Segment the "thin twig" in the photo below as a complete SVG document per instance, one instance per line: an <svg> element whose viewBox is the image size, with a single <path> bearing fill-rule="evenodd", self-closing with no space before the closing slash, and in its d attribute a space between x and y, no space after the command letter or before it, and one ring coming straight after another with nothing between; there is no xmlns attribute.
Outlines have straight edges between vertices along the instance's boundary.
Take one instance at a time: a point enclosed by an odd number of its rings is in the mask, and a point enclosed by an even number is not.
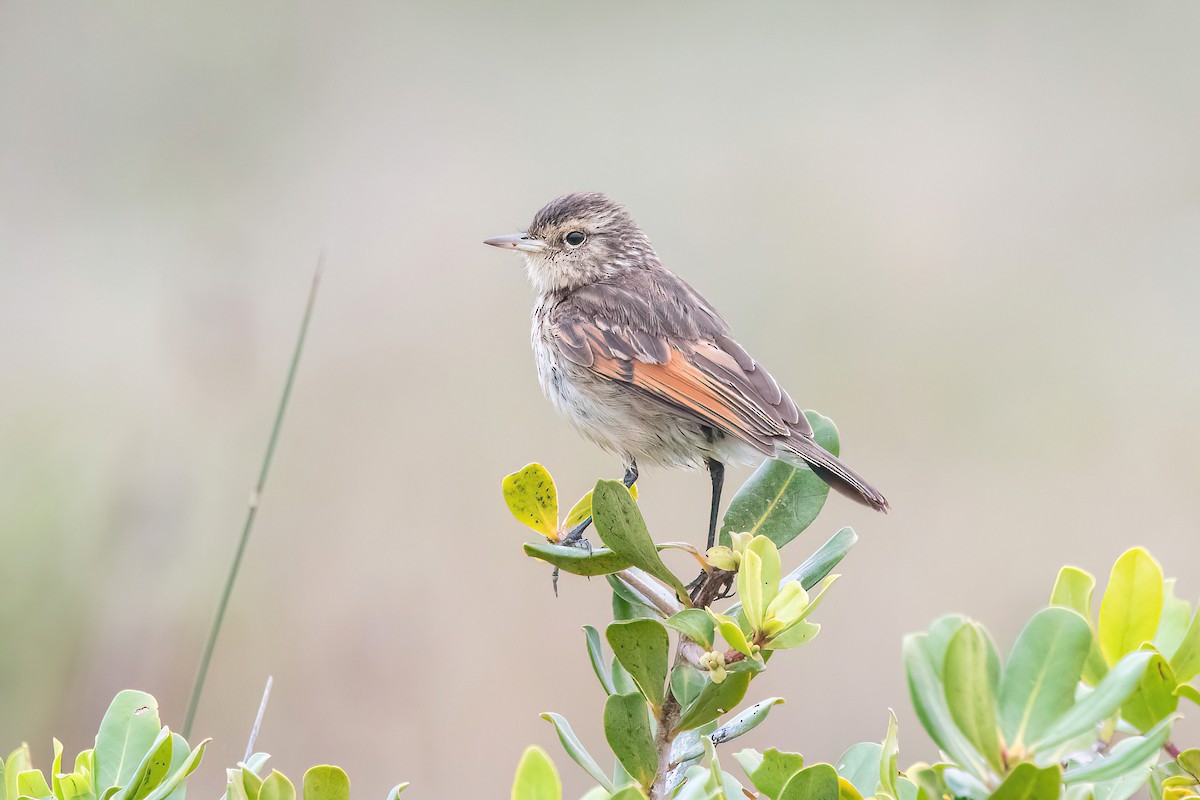
<svg viewBox="0 0 1200 800"><path fill-rule="evenodd" d="M266 711L273 682L273 676L268 676L260 704L248 741L243 760L244 763L248 763L254 751L254 747L259 734L262 722Z"/></svg>
<svg viewBox="0 0 1200 800"><path fill-rule="evenodd" d="M230 598L256 517L261 497L265 486L284 416L289 400L316 298L324 262L324 254L322 253L313 276L311 287L291 361L256 485L251 495L239 542L223 589L201 658L190 697L182 731L185 738L190 737L192 727L216 643Z"/></svg>

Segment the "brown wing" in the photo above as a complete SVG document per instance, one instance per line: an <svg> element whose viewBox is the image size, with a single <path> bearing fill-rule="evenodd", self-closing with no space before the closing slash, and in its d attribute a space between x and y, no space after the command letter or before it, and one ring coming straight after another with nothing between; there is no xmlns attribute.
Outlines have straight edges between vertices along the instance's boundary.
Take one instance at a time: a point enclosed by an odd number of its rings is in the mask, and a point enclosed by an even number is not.
<svg viewBox="0 0 1200 800"><path fill-rule="evenodd" d="M774 455L777 440L813 435L806 418L770 374L728 335L728 329L707 303L696 305L694 291L677 279L679 285L662 286L660 281L637 287L591 286L570 296L555 310L550 328L563 354L573 362L608 379L624 383L692 417L747 442L765 454Z"/></svg>

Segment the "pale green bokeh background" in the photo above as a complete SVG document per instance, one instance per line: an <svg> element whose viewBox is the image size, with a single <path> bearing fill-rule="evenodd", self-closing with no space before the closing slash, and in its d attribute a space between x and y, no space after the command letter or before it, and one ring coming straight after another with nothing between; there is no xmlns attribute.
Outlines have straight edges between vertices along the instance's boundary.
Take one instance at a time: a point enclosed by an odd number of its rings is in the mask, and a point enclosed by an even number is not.
<svg viewBox="0 0 1200 800"><path fill-rule="evenodd" d="M153 691L176 727L273 412L310 273L322 248L329 263L292 409L195 732L215 737L195 797L212 797L243 746L267 674L277 683L259 744L293 777L317 761L344 764L364 799L408 778L424 797L504 797L521 748L534 741L553 751L571 788L584 786L537 712L560 710L598 752L600 693L587 668L579 624L604 622L605 585L566 579L557 602L500 500L499 477L535 458L549 465L572 502L599 475L617 477L621 465L574 436L539 395L526 339L531 296L516 258L479 245L482 238L520 228L543 202L564 191L601 188L627 203L670 265L719 305L741 339L804 404L839 421L847 460L887 491L895 512L883 518L835 498L809 535L784 552L793 562L843 523L862 536L819 616L823 635L755 682L754 696L789 696L754 737L831 761L851 742L882 737L889 705L900 713L903 763L934 756L910 709L899 660L900 636L954 609L984 619L1005 649L1066 561L1103 573L1125 546L1147 544L1193 600L1200 594L1197 487L1200 483L1200 268L1200 6L1194 2L489 4L73 3L0 3L0 678L0 746L28 738L45 764L53 731L74 751L86 745L111 694L128 686ZM700 540L708 507L705 476L644 470L641 504L660 538Z"/></svg>

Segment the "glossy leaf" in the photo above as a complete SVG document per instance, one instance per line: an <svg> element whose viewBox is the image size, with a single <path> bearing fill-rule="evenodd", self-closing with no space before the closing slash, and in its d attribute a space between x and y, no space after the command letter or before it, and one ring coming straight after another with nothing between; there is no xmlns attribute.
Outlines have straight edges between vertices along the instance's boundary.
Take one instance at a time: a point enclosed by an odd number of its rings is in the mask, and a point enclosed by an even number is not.
<svg viewBox="0 0 1200 800"><path fill-rule="evenodd" d="M396 800L399 796L410 784L409 782L402 782L393 787L388 794L388 800Z"/></svg>
<svg viewBox="0 0 1200 800"><path fill-rule="evenodd" d="M615 657L627 671L645 698L649 701L656 711L661 708L664 698L668 667L669 638L665 627L655 620L644 619L611 623L606 630L606 637Z"/></svg>
<svg viewBox="0 0 1200 800"><path fill-rule="evenodd" d="M730 647L750 659L755 655L745 635L735 621L726 615L715 613L708 609L707 613L713 618L717 629Z"/></svg>
<svg viewBox="0 0 1200 800"><path fill-rule="evenodd" d="M177 768L172 764L174 770L165 780L146 795L145 800L162 800L170 795L181 786L190 774L196 770L200 764L204 753L210 739L205 739L200 742L187 756Z"/></svg>
<svg viewBox="0 0 1200 800"><path fill-rule="evenodd" d="M742 750L734 756L756 789L769 798L777 798L788 781L804 767L804 760L801 754L782 752L772 748L762 753L752 750Z"/></svg>
<svg viewBox="0 0 1200 800"><path fill-rule="evenodd" d="M1160 654L1154 653L1134 691L1121 707L1121 716L1138 730L1143 732L1152 728L1161 721L1174 713L1178 707L1179 699L1175 692L1178 683L1168 664Z"/></svg>
<svg viewBox="0 0 1200 800"><path fill-rule="evenodd" d="M836 770L839 775L849 781L862 796L869 797L875 795L880 782L880 764L882 760L883 746L877 742L860 742L849 747L838 760Z"/></svg>
<svg viewBox="0 0 1200 800"><path fill-rule="evenodd" d="M800 646L812 640L820 632L820 624L802 620L778 634L771 637L764 647L769 650L783 650Z"/></svg>
<svg viewBox="0 0 1200 800"><path fill-rule="evenodd" d="M1051 594L1050 605L1068 608L1076 611L1088 621L1091 628L1093 594L1096 580L1090 573L1074 567L1066 566L1061 569ZM1089 685L1094 686L1104 676L1108 666L1100 650L1098 637L1094 635L1082 674L1083 680Z"/></svg>
<svg viewBox="0 0 1200 800"><path fill-rule="evenodd" d="M946 697L951 714L958 727L998 773L1003 773L1004 769L996 707L996 688L989 670L991 642L980 626L974 623L968 623L963 625L951 639L946 652L943 677Z"/></svg>
<svg viewBox="0 0 1200 800"><path fill-rule="evenodd" d="M663 621L666 626L675 630L708 650L713 649L715 633L715 622L703 609L686 609L675 614Z"/></svg>
<svg viewBox="0 0 1200 800"><path fill-rule="evenodd" d="M547 542L527 542L523 545L526 555L547 562L565 572L588 577L611 574L627 568L632 565L628 560L607 548L595 548L590 551L584 548L560 545Z"/></svg>
<svg viewBox="0 0 1200 800"><path fill-rule="evenodd" d="M731 532L748 532L769 537L778 547L782 547L804 531L816 518L828 497L829 486L808 467L796 467L784 461L768 458L739 490L731 501L721 529L720 543L729 545ZM839 453L838 432L832 421L816 412L805 411L819 445L835 455Z"/></svg>
<svg viewBox="0 0 1200 800"><path fill-rule="evenodd" d="M963 625L968 624L969 620L960 614L948 614L935 619L929 627L927 634L921 641L939 680L943 679L943 672L946 652L953 637Z"/></svg>
<svg viewBox="0 0 1200 800"><path fill-rule="evenodd" d="M839 776L839 800L864 800L863 796L854 786L851 782L844 778Z"/></svg>
<svg viewBox="0 0 1200 800"><path fill-rule="evenodd" d="M798 580L806 591L811 589L832 572L858 541L857 535L851 527L843 527L795 569L781 580L781 584L793 580Z"/></svg>
<svg viewBox="0 0 1200 800"><path fill-rule="evenodd" d="M51 796L51 789L40 769L28 769L17 774L17 789L20 796L32 798L46 798Z"/></svg>
<svg viewBox="0 0 1200 800"><path fill-rule="evenodd" d="M1052 724L1074 704L1075 688L1079 682L1092 636L1088 623L1076 612L1063 608L1049 607L1036 613L1019 635L1004 669L998 693L1000 718L1005 738L1013 746L1023 746L1042 737Z"/></svg>
<svg viewBox="0 0 1200 800"><path fill-rule="evenodd" d="M897 778L899 773L898 762L899 745L898 740L898 724L894 713L889 709L889 722L884 740L881 746L881 755L877 773L879 778L880 795L898 800L899 792L897 785Z"/></svg>
<svg viewBox="0 0 1200 800"><path fill-rule="evenodd" d="M609 696L605 706L603 716L605 735L611 749L630 776L644 786L651 786L657 767L657 758L647 705L640 693Z"/></svg>
<svg viewBox="0 0 1200 800"><path fill-rule="evenodd" d="M1061 716L1053 724L1041 737L1030 744L1031 749L1041 751L1057 747L1084 734L1115 713L1135 689L1154 654L1149 651L1140 651L1126 655L1108 672L1095 689L1083 697Z"/></svg>
<svg viewBox="0 0 1200 800"><path fill-rule="evenodd" d="M910 693L916 713L923 726L937 745L960 765L978 777L982 777L991 773L986 760L957 727L947 705L942 686L932 665L926 633L905 636L902 650Z"/></svg>
<svg viewBox="0 0 1200 800"><path fill-rule="evenodd" d="M1164 594L1163 609L1153 642L1155 647L1168 660L1179 647L1187 630L1192 611L1190 604L1185 600L1178 598L1175 594L1176 579L1172 578L1164 580L1163 585Z"/></svg>
<svg viewBox="0 0 1200 800"><path fill-rule="evenodd" d="M817 764L801 770L790 779L780 793L778 800L839 800L839 785L837 773L830 764Z"/></svg>
<svg viewBox="0 0 1200 800"><path fill-rule="evenodd" d="M612 792L616 789L599 765L586 749L574 732L564 716L551 712L546 712L540 716L553 724L561 744L569 756L589 775L608 791Z"/></svg>
<svg viewBox="0 0 1200 800"><path fill-rule="evenodd" d="M563 528L567 529L571 529L592 515L592 500L593 492L589 491L572 507L563 523ZM638 497L638 492L636 482L628 490L632 498L636 501Z"/></svg>
<svg viewBox="0 0 1200 800"><path fill-rule="evenodd" d="M511 800L562 800L562 787L557 771L547 753L539 747L530 746L524 752L518 765L511 792ZM306 774L305 800L316 800L308 796Z"/></svg>
<svg viewBox="0 0 1200 800"><path fill-rule="evenodd" d="M1142 736L1130 737L1119 742L1107 753L1086 764L1072 767L1066 770L1063 776L1065 782L1070 783L1107 781L1118 778L1132 770L1139 768L1165 744L1169 737L1174 718L1169 718L1162 721L1152 729Z"/></svg>
<svg viewBox="0 0 1200 800"><path fill-rule="evenodd" d="M273 770L262 783L258 796L258 800L296 800L296 791L291 781L278 771Z"/></svg>
<svg viewBox="0 0 1200 800"><path fill-rule="evenodd" d="M593 626L583 626L589 659L595 674L606 694L610 695L616 693L612 680L604 660L599 632Z"/></svg>
<svg viewBox="0 0 1200 800"><path fill-rule="evenodd" d="M1140 648L1142 644L1153 640L1158 627L1163 605L1163 576L1161 568L1144 548L1134 548L1125 552L1115 563L1101 604L1099 616L1099 634L1101 650L1107 662L1112 665L1124 655Z"/></svg>
<svg viewBox="0 0 1200 800"><path fill-rule="evenodd" d="M1200 673L1200 604L1198 604L1197 612L1192 618L1180 644L1170 659L1170 665L1179 683L1188 683Z"/></svg>
<svg viewBox="0 0 1200 800"><path fill-rule="evenodd" d="M718 745L731 741L755 728L765 720L774 705L785 702L783 697L772 697L754 704L712 733L710 737L714 745Z"/></svg>
<svg viewBox="0 0 1200 800"><path fill-rule="evenodd" d="M612 590L612 614L614 621L625 621L633 619L659 619L659 614L655 609L648 605L631 589L614 575L607 575L606 579Z"/></svg>
<svg viewBox="0 0 1200 800"><path fill-rule="evenodd" d="M27 744L23 744L11 752L4 764L3 773L6 796L11 800L15 800L19 795L17 784L19 774L26 770L32 769L32 762L30 750Z"/></svg>
<svg viewBox="0 0 1200 800"><path fill-rule="evenodd" d="M502 482L502 492L508 508L518 521L552 540L558 537L558 509L557 492L554 482L549 473L540 463L530 463L520 470L505 477Z"/></svg>
<svg viewBox="0 0 1200 800"><path fill-rule="evenodd" d="M716 720L722 715L728 713L737 707L744 697L751 679L751 674L747 672L731 672L722 683L708 681L693 702L682 711L680 719L676 726L676 731L685 731L697 728Z"/></svg>
<svg viewBox="0 0 1200 800"><path fill-rule="evenodd" d="M704 672L686 663L679 663L671 670L670 681L672 694L682 707L687 707L693 702L708 682Z"/></svg>
<svg viewBox="0 0 1200 800"><path fill-rule="evenodd" d="M990 800L1059 800L1062 783L1062 771L1057 765L1040 769L1030 762L1018 764L991 796Z"/></svg>
<svg viewBox="0 0 1200 800"><path fill-rule="evenodd" d="M305 772L303 779L303 800L349 800L350 792L350 784L349 779L345 772L338 767L330 765L320 765L312 767ZM545 756L544 752L540 753Z"/></svg>
<svg viewBox="0 0 1200 800"><path fill-rule="evenodd" d="M94 755L96 774L95 782L97 795L114 786L122 787L130 782L143 757L158 738L161 726L159 718L157 701L148 693L132 690L123 690L115 696L104 716L97 734Z"/></svg>
<svg viewBox="0 0 1200 800"><path fill-rule="evenodd" d="M141 800L166 779L172 764L173 742L171 732L164 726L150 747L137 765L130 780L115 797L119 800Z"/></svg>
<svg viewBox="0 0 1200 800"><path fill-rule="evenodd" d="M687 592L682 583L666 566L660 557L639 510L629 493L621 482L600 480L594 489L593 508L594 523L601 539L605 545L628 560L631 564L640 568L673 588L682 603L690 605Z"/></svg>

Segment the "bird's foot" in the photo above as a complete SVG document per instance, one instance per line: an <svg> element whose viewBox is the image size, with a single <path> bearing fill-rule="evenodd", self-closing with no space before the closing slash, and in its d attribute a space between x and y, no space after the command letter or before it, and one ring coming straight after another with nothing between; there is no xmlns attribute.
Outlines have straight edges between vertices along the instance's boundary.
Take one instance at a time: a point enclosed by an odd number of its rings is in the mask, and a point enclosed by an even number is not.
<svg viewBox="0 0 1200 800"><path fill-rule="evenodd" d="M582 523L577 526L566 536L561 539L559 543L566 546L573 546L584 550L590 555L592 551L592 547L589 541L583 537L583 533L586 528ZM552 588L555 596L558 597L558 582L560 571L556 566L551 574Z"/></svg>
<svg viewBox="0 0 1200 800"><path fill-rule="evenodd" d="M583 538L583 535L592 522L592 518L590 516L575 526L560 540L560 544L567 545L574 545Z"/></svg>

